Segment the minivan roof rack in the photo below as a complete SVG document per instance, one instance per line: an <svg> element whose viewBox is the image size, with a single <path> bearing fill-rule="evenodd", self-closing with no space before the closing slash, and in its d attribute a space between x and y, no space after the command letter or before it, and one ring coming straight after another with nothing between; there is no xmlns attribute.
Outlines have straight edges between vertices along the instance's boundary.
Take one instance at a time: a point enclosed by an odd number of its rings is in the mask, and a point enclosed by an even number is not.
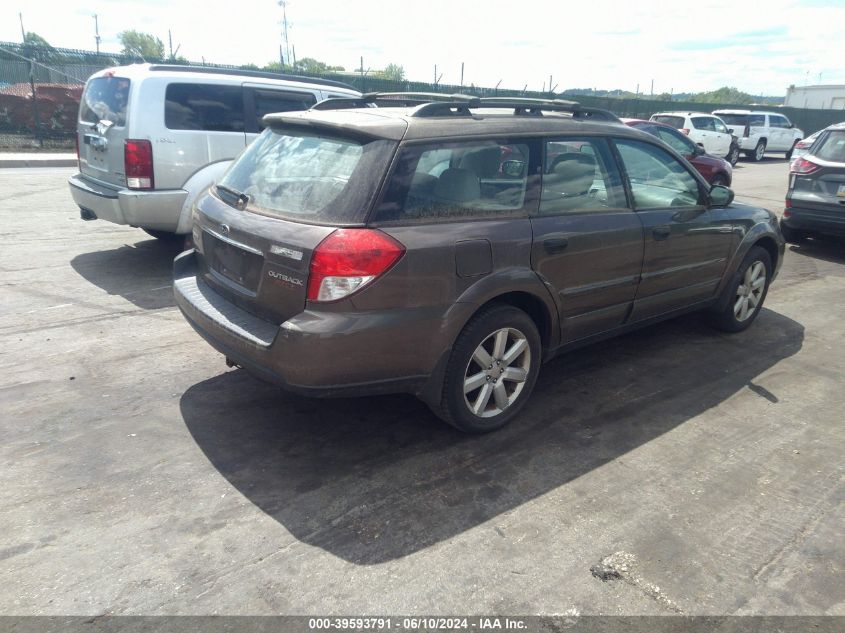
<svg viewBox="0 0 845 633"><path fill-rule="evenodd" d="M150 66L149 71L193 72L198 73L243 76L266 79L278 79L303 83L342 88L352 90L356 90L353 86L339 81L312 77L308 77L263 71L205 66L172 65L166 64L155 64Z"/></svg>
<svg viewBox="0 0 845 633"><path fill-rule="evenodd" d="M410 116L415 117L466 116L471 114L471 110L485 108L513 108L514 115L527 115L542 116L542 112L568 112L575 118L619 122L618 117L608 110L581 105L577 102L558 99L545 99L502 97L479 97L471 95L417 92L365 93L361 98L331 98L314 105L311 109L322 110L368 107L375 105L382 107L415 107Z"/></svg>

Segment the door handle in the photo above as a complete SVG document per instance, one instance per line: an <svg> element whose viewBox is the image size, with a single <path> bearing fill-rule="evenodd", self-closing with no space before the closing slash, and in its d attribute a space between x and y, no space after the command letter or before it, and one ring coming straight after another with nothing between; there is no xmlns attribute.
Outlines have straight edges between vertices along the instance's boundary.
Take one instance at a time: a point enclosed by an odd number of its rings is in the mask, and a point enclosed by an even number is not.
<svg viewBox="0 0 845 633"><path fill-rule="evenodd" d="M656 241L657 240L664 240L668 238L671 234L671 228L666 225L661 225L653 228L652 233Z"/></svg>
<svg viewBox="0 0 845 633"><path fill-rule="evenodd" d="M555 254L563 252L568 247L568 240L565 238L551 238L543 241L543 246L546 252L550 254Z"/></svg>

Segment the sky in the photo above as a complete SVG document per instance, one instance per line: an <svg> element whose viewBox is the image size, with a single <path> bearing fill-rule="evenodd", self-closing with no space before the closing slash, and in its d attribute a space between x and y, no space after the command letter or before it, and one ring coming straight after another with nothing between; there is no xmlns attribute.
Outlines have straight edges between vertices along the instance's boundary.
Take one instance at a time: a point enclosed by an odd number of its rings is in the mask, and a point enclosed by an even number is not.
<svg viewBox="0 0 845 633"><path fill-rule="evenodd" d="M380 69L391 63L403 66L407 79L433 82L436 65L441 84L459 84L464 63L464 84L535 90L548 89L549 77L558 92L570 88L620 89L647 93L675 92L702 92L728 85L755 95L783 96L789 84L845 84L845 0L709 0L662 2L539 0L427 0L423 2L379 0L287 0L288 40L299 58L310 57L354 71L363 56L365 69ZM93 14L98 14L102 51L119 52L118 32L131 29L152 33L168 45L168 28L181 55L193 61L262 65L278 58L282 35L282 9L276 0L4 0L0 9L0 41L21 41L19 11L26 30L36 32L54 46L95 50Z"/></svg>

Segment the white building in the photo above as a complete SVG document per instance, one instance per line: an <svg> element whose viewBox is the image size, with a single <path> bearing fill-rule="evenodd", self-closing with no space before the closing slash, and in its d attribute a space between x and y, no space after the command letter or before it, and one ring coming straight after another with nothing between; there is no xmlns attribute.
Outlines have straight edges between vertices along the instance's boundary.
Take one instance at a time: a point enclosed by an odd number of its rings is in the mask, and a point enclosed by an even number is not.
<svg viewBox="0 0 845 633"><path fill-rule="evenodd" d="M797 87L793 85L787 89L784 106L799 108L845 110L845 85L818 85Z"/></svg>

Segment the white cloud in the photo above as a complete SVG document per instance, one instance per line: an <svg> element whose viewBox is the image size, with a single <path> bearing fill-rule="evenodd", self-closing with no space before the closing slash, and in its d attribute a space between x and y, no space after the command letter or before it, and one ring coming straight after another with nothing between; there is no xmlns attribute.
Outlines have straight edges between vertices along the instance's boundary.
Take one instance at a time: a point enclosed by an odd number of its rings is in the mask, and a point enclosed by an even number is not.
<svg viewBox="0 0 845 633"><path fill-rule="evenodd" d="M759 4L722 0L633 5L609 0L574 3L528 0L389 2L373 0L290 0L288 4L289 35L298 57L312 57L353 70L363 55L365 67L382 68L389 63L403 64L409 79L431 81L435 63L444 83L459 83L461 62L465 63L465 84L494 85L501 80L502 87L540 89L551 74L558 87L589 87L649 90L653 78L655 92L710 90L727 84L755 94L782 94L790 83L816 82L820 71L824 83L845 83L845 40L839 32L845 20L845 2L811 3L768 0L763 11ZM132 29L153 33L167 43L168 27L185 58L230 63L264 63L278 58L282 12L274 0L212 0L199 4L185 0L76 0L72 6L57 0L7 1L0 13L0 40L20 40L17 12L23 10L26 29L39 33L56 46L94 49L93 13L99 14L103 50L118 51L117 32Z"/></svg>

